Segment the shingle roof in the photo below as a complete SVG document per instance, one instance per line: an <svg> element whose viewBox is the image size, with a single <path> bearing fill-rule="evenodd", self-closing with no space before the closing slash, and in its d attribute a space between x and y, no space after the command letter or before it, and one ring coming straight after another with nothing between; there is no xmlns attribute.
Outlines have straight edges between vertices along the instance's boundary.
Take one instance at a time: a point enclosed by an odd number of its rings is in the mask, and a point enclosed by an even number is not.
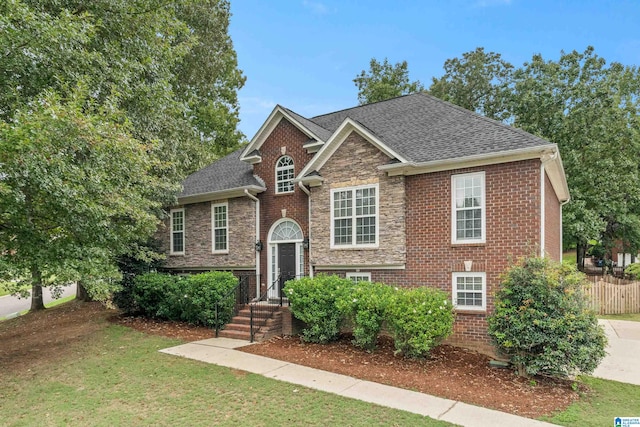
<svg viewBox="0 0 640 427"><path fill-rule="evenodd" d="M365 105L311 118L311 121L333 133L347 117L361 123L373 132L386 145L410 161L419 163L445 159L449 159L549 145L549 142L518 129L484 117L472 112L438 99L425 93L417 93L371 104Z"/></svg>
<svg viewBox="0 0 640 427"><path fill-rule="evenodd" d="M424 93L417 93L314 117L309 119L283 107L279 107L325 143L344 121L349 118L361 125L388 147L411 162L419 163L451 159L552 145L547 141L518 129L484 117ZM186 178L183 184L184 188L179 198L254 185L265 187L253 174L252 165L239 160L244 147Z"/></svg>
<svg viewBox="0 0 640 427"><path fill-rule="evenodd" d="M200 170L188 176L183 183L183 192L177 197L181 198L200 194L204 194L236 188L250 186L265 186L253 174L253 169L251 165L239 160L240 155L244 149L244 147L236 151Z"/></svg>

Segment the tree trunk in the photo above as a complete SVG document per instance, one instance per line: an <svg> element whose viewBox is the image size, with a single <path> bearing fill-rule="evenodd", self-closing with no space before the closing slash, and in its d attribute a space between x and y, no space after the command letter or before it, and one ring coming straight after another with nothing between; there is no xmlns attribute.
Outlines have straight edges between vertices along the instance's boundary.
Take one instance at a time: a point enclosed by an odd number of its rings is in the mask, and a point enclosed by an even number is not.
<svg viewBox="0 0 640 427"><path fill-rule="evenodd" d="M43 301L42 276L40 271L35 267L32 271L32 282L31 301L31 305L30 310L35 311L44 310L45 308Z"/></svg>
<svg viewBox="0 0 640 427"><path fill-rule="evenodd" d="M86 289L83 285L81 281L77 282L76 295L76 300L85 302L89 302L93 300L92 299L89 295Z"/></svg>

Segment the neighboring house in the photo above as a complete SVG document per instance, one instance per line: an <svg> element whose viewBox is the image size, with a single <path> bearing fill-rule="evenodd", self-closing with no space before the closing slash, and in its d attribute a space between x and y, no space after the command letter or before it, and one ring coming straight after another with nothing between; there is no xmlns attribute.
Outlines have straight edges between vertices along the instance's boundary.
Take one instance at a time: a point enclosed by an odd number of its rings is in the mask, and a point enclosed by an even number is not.
<svg viewBox="0 0 640 427"><path fill-rule="evenodd" d="M255 274L262 292L280 277L295 277L325 273L404 286L429 286L447 291L458 310L452 343L480 348L489 346L485 317L493 311L493 296L499 284L499 276L514 258L535 253L561 260L561 205L570 198L557 146L545 140L421 93L308 118L278 105L247 146L189 176L161 234L167 254L167 268L176 271L226 270ZM269 296L279 296L279 288L275 285Z"/></svg>

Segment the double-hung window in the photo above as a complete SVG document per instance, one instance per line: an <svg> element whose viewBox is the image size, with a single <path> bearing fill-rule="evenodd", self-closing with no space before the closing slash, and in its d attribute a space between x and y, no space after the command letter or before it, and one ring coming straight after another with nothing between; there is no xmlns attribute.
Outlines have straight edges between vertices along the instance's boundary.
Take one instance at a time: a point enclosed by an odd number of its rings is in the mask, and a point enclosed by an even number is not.
<svg viewBox="0 0 640 427"><path fill-rule="evenodd" d="M293 180L295 176L294 173L294 163L293 159L289 156L281 156L276 165L276 193L285 193L294 192L294 187Z"/></svg>
<svg viewBox="0 0 640 427"><path fill-rule="evenodd" d="M486 273L474 272L458 272L453 274L453 304L459 310L467 310L482 311L486 310Z"/></svg>
<svg viewBox="0 0 640 427"><path fill-rule="evenodd" d="M212 245L213 253L228 253L228 203L218 203L216 204L212 204Z"/></svg>
<svg viewBox="0 0 640 427"><path fill-rule="evenodd" d="M452 175L452 243L484 243L486 226L485 215L485 172L456 175Z"/></svg>
<svg viewBox="0 0 640 427"><path fill-rule="evenodd" d="M331 215L331 247L378 247L378 185L372 185L337 189L331 191L332 208Z"/></svg>
<svg viewBox="0 0 640 427"><path fill-rule="evenodd" d="M185 213L184 209L175 209L170 211L170 228L171 232L170 237L170 253L178 255L184 254L185 240Z"/></svg>

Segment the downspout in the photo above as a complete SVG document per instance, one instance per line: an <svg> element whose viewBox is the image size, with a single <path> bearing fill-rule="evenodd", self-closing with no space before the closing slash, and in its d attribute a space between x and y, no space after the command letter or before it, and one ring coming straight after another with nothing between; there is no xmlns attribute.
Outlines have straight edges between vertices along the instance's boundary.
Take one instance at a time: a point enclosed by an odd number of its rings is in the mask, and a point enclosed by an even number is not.
<svg viewBox="0 0 640 427"><path fill-rule="evenodd" d="M245 195L255 202L256 209L255 214L255 222L256 238L256 242L260 240L260 200L256 197L250 194L246 188L244 191ZM256 273L256 297L259 298L260 296L260 252L256 250L254 246L256 261L255 259Z"/></svg>
<svg viewBox="0 0 640 427"><path fill-rule="evenodd" d="M301 190L308 196L308 232L309 246L308 250L309 266L309 277L313 278L314 275L313 270L313 266L311 262L311 203L310 192L304 185L301 181L298 181L298 185Z"/></svg>
<svg viewBox="0 0 640 427"><path fill-rule="evenodd" d="M545 160L541 159L540 172L541 206L541 217L540 240L541 247L540 250L540 256L544 258L545 256L545 206L546 202L545 185L545 165L550 162L554 160L558 157L559 152L556 150L550 157ZM560 213L560 223L561 227L560 232L560 254L562 254L562 216L561 212L562 208L562 204L561 202Z"/></svg>

